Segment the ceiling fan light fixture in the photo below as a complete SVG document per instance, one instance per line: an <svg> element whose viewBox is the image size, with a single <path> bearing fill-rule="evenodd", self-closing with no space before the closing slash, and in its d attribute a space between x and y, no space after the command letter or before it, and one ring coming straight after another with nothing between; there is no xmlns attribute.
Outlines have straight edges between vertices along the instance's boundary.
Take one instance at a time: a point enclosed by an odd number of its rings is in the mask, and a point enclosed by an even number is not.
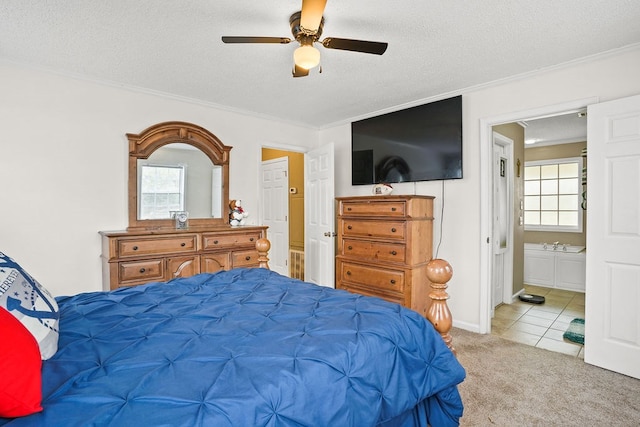
<svg viewBox="0 0 640 427"><path fill-rule="evenodd" d="M324 20L323 15L327 0L302 0L302 10L293 13L289 19L289 25L293 38L256 36L222 36L223 43L259 43L284 44L295 41L300 45L293 53L293 61L292 74L293 78L308 76L310 70L320 66L320 51L314 47L316 43L321 44L324 48L381 55L386 51L388 44L384 42L328 37L320 40L324 27ZM321 66L318 72L322 72Z"/></svg>
<svg viewBox="0 0 640 427"><path fill-rule="evenodd" d="M308 70L313 68L319 65L320 61L320 51L316 48L312 46L308 45L304 45L297 48L294 52L294 63L300 67Z"/></svg>

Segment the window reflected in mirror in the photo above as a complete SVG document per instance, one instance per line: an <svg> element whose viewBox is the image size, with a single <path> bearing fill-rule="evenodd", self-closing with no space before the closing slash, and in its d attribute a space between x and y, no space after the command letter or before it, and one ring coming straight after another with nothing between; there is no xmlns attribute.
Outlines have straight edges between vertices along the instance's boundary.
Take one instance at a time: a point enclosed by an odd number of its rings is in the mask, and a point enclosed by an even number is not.
<svg viewBox="0 0 640 427"><path fill-rule="evenodd" d="M142 165L141 170L139 197L140 204L139 209L141 219L171 219L171 212L180 211L184 211L184 183L185 167L180 165Z"/></svg>
<svg viewBox="0 0 640 427"><path fill-rule="evenodd" d="M221 204L223 186L222 167L214 164L202 151L188 144L178 143L172 143L161 147L146 159L138 159L138 220L161 219L171 219L174 212L179 211L187 211L190 218L222 218L223 208Z"/></svg>

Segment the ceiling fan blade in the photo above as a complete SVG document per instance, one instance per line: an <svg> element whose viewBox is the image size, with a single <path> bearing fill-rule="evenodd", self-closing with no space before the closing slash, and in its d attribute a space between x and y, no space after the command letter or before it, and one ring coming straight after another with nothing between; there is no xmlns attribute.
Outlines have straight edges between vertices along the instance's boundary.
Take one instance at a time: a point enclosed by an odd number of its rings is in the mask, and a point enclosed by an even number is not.
<svg viewBox="0 0 640 427"><path fill-rule="evenodd" d="M222 36L222 41L225 43L265 43L286 44L291 42L292 40L288 38L284 37L264 37L242 36Z"/></svg>
<svg viewBox="0 0 640 427"><path fill-rule="evenodd" d="M292 73L293 77L301 77L308 76L309 74L309 70L307 69L305 69L294 64L294 67Z"/></svg>
<svg viewBox="0 0 640 427"><path fill-rule="evenodd" d="M317 31L320 25L326 4L327 0L302 0L301 15L300 25L305 29L313 32Z"/></svg>
<svg viewBox="0 0 640 427"><path fill-rule="evenodd" d="M322 45L326 48L343 50L382 55L386 50L389 44L385 42L376 42L350 39L336 38L326 38L322 41Z"/></svg>

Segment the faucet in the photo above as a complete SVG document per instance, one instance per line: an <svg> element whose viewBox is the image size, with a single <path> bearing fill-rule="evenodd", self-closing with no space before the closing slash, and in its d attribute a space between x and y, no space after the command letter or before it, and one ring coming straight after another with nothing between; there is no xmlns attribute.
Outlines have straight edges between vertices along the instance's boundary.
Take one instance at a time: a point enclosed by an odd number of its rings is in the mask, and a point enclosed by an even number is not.
<svg viewBox="0 0 640 427"><path fill-rule="evenodd" d="M557 241L553 243L553 249L554 251L558 249L559 243L560 245L559 241Z"/></svg>

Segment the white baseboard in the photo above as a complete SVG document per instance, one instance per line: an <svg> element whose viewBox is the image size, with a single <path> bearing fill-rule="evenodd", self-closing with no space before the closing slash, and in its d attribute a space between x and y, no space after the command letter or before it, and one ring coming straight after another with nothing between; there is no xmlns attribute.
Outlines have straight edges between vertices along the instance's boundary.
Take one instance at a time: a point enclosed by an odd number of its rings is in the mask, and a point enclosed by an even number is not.
<svg viewBox="0 0 640 427"><path fill-rule="evenodd" d="M477 324L461 321L456 321L454 318L453 323L453 327L459 328L468 331L478 333L480 333L480 329L479 324Z"/></svg>
<svg viewBox="0 0 640 427"><path fill-rule="evenodd" d="M512 296L512 303L517 301L519 296L519 295L524 294L525 291L526 290L522 289L516 293Z"/></svg>

